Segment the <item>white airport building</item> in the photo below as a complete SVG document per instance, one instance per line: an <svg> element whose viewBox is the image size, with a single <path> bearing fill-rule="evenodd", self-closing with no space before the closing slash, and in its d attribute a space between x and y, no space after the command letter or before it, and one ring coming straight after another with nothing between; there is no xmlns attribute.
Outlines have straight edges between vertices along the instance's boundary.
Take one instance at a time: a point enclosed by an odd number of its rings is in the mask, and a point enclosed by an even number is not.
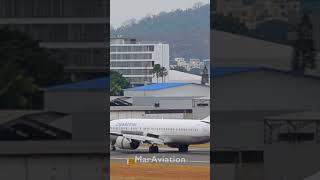
<svg viewBox="0 0 320 180"><path fill-rule="evenodd" d="M159 64L164 67L169 71L169 44L159 43L161 42L153 43L155 42L150 43L138 42L134 39L126 38L111 38L110 45L110 69L116 71L120 73L129 80L132 85L139 85L151 83L157 80L153 76L152 69L155 64Z"/></svg>

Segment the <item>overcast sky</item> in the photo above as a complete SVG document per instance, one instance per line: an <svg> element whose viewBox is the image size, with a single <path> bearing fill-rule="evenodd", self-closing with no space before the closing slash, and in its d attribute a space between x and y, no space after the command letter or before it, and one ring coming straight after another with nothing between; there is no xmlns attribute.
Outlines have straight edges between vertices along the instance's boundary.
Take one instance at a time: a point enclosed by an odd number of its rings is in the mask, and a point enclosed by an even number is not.
<svg viewBox="0 0 320 180"><path fill-rule="evenodd" d="M115 27L118 27L126 21L133 18L138 20L145 16L149 14L158 14L159 12L166 11L166 12L177 9L183 9L190 8L197 2L201 2L205 4L209 4L210 0L112 0L110 1L111 5L111 15L110 19L111 21L111 25Z"/></svg>

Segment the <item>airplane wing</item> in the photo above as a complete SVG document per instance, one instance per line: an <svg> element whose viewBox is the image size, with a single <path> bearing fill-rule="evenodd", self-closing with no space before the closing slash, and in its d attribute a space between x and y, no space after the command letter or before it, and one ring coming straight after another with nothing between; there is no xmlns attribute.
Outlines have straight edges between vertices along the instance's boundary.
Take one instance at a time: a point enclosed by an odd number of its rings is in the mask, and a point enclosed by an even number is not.
<svg viewBox="0 0 320 180"><path fill-rule="evenodd" d="M157 144L164 145L164 141L162 139L153 137L146 136L136 135L126 134L121 135L126 138L135 140L147 143L153 144Z"/></svg>

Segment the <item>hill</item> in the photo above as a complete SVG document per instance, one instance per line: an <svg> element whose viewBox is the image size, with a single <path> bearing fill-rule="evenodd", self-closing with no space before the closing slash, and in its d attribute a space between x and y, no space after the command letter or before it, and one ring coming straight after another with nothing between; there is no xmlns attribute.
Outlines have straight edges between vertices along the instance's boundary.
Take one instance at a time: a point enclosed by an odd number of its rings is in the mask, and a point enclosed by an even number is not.
<svg viewBox="0 0 320 180"><path fill-rule="evenodd" d="M170 44L170 54L171 58L178 57L207 59L210 55L210 5L204 5L184 10L178 10L170 12L163 12L157 15L147 16L139 21L131 20L126 24L117 29L111 29L111 37L119 36L135 38L141 41L158 41L165 42Z"/></svg>

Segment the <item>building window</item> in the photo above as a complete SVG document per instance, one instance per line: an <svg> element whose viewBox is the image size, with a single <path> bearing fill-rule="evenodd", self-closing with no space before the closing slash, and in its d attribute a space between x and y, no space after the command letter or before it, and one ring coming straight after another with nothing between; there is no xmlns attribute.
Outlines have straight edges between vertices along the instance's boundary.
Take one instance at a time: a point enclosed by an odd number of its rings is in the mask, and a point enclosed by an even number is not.
<svg viewBox="0 0 320 180"><path fill-rule="evenodd" d="M152 70L136 69L119 69L115 70L117 71L123 75L152 75Z"/></svg>
<svg viewBox="0 0 320 180"><path fill-rule="evenodd" d="M152 59L152 54L150 53L143 53L139 54L111 54L110 58L112 59L110 60L122 60L137 59Z"/></svg>
<svg viewBox="0 0 320 180"><path fill-rule="evenodd" d="M111 47L110 51L113 52L153 52L154 50L154 46L152 45L147 45L145 46L111 46Z"/></svg>
<svg viewBox="0 0 320 180"><path fill-rule="evenodd" d="M112 61L111 63L111 67L153 67L154 61Z"/></svg>

